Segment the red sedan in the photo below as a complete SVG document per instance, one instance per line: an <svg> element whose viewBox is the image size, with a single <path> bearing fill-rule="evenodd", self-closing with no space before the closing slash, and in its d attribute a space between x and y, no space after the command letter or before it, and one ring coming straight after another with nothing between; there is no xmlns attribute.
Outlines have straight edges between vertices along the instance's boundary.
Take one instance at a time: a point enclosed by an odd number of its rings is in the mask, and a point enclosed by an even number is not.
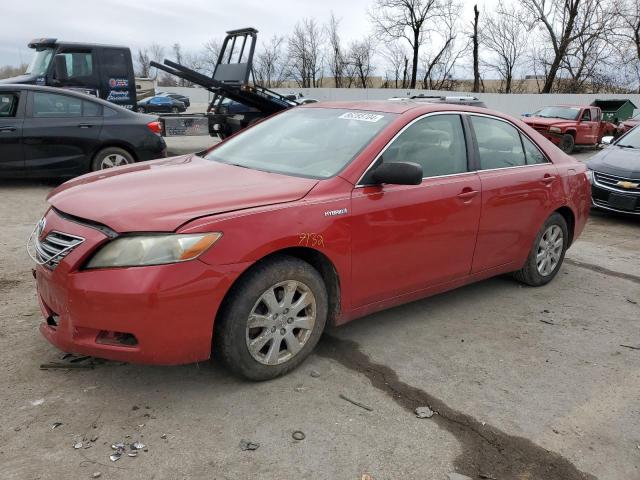
<svg viewBox="0 0 640 480"><path fill-rule="evenodd" d="M326 325L339 325L364 315L511 271L519 281L537 287L554 279L569 246L582 232L592 202L585 166L566 155L521 121L489 110L463 106L387 101L379 102L310 104L278 114L215 146L203 156L189 155L91 173L66 183L48 195L51 206L32 234L29 251L36 262L37 293L45 319L40 332L63 351L147 364L177 364L202 361L215 354L235 372L252 379L269 379L292 370L312 351Z"/></svg>

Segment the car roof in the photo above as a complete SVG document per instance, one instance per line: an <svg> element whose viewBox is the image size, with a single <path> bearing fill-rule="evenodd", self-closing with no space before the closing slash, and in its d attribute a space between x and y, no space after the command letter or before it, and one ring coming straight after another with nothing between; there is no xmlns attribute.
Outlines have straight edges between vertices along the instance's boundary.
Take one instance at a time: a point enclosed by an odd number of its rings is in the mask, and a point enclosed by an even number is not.
<svg viewBox="0 0 640 480"><path fill-rule="evenodd" d="M74 90L62 88L27 84L0 84L0 91L11 91L22 90L60 94L68 95L95 102L114 109L120 112L134 113L125 108L91 95Z"/></svg>
<svg viewBox="0 0 640 480"><path fill-rule="evenodd" d="M481 113L487 113L488 108L477 107L461 104L437 103L433 103L410 99L406 100L400 101L379 100L363 101L336 101L312 103L302 105L297 108L329 108L353 110L373 111L387 113L403 114L410 111L415 111L420 114L439 111L465 111ZM496 112L497 115L503 115Z"/></svg>

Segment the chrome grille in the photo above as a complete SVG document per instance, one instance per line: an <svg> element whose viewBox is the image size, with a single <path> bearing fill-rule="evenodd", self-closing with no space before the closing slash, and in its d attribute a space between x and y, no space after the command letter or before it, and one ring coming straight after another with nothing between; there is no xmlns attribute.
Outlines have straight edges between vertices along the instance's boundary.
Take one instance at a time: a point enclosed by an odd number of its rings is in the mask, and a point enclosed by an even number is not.
<svg viewBox="0 0 640 480"><path fill-rule="evenodd" d="M606 188L629 194L640 193L640 185L636 187L632 188L625 188L618 184L621 182L628 182L636 185L640 184L640 180L633 180L628 178L620 177L612 175L594 171L594 179L597 184Z"/></svg>
<svg viewBox="0 0 640 480"><path fill-rule="evenodd" d="M86 239L81 237L57 231L51 231L43 239L41 236L45 224L44 219L37 224L30 237L27 246L27 250L30 256L35 262L52 270L56 268L61 260Z"/></svg>

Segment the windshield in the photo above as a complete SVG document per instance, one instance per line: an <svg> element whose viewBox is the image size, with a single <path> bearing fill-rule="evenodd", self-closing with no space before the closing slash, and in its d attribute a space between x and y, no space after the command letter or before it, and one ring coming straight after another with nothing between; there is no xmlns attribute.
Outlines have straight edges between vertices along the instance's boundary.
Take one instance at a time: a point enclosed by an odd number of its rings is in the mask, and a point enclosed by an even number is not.
<svg viewBox="0 0 640 480"><path fill-rule="evenodd" d="M259 170L315 178L328 178L337 174L387 125L395 118L396 114L340 109L310 108L294 108L261 123L222 144L210 152L205 158L216 161Z"/></svg>
<svg viewBox="0 0 640 480"><path fill-rule="evenodd" d="M580 111L580 107L569 107L551 106L549 107L545 107L538 111L534 113L534 116L545 118L557 118L569 120L576 120L578 117Z"/></svg>
<svg viewBox="0 0 640 480"><path fill-rule="evenodd" d="M43 75L47 72L53 53L53 49L52 48L36 51L25 73L30 75L39 76Z"/></svg>
<svg viewBox="0 0 640 480"><path fill-rule="evenodd" d="M640 149L640 128L635 128L631 130L625 135L616 142L615 145L625 148L631 148Z"/></svg>

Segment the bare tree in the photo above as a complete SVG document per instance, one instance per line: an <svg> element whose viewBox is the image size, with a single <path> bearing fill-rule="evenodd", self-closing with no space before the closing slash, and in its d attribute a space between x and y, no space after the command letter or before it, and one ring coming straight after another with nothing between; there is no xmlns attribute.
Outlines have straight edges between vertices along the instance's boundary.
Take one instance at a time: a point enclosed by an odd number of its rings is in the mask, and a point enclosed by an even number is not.
<svg viewBox="0 0 640 480"><path fill-rule="evenodd" d="M289 72L291 77L295 79L301 88L314 88L318 86L318 79L322 74L322 62L320 45L322 41L322 33L315 19L306 18L297 23L288 41Z"/></svg>
<svg viewBox="0 0 640 480"><path fill-rule="evenodd" d="M281 86L284 81L287 67L284 54L283 47L285 39L281 36L273 35L268 44L263 43L261 48L255 56L254 65L254 74L257 81L268 88L276 88Z"/></svg>
<svg viewBox="0 0 640 480"><path fill-rule="evenodd" d="M625 70L630 70L635 79L636 85L636 91L640 94L640 0L618 0L615 5L615 10L619 23L619 28L615 31L619 40L618 49L618 56L620 60L620 65L626 65Z"/></svg>
<svg viewBox="0 0 640 480"><path fill-rule="evenodd" d="M528 15L527 22L530 30L539 25L544 33L543 41L551 47L542 51L547 57L538 59L538 61L545 64L546 78L541 93L549 93L553 90L556 79L561 70L568 53L574 46L575 42L587 42L591 37L601 35L611 26L606 23L611 20L611 15L603 15L604 11L610 7L605 0L521 0L521 4Z"/></svg>
<svg viewBox="0 0 640 480"><path fill-rule="evenodd" d="M136 59L137 67L136 74L137 76L146 78L150 76L151 65L150 64L151 61L148 49L138 49L137 57Z"/></svg>
<svg viewBox="0 0 640 480"><path fill-rule="evenodd" d="M335 16L333 12L331 12L329 22L326 27L326 31L328 38L330 51L329 54L329 70L334 79L335 88L339 88L343 87L343 79L345 68L345 53L341 44L341 41L338 30L340 21Z"/></svg>
<svg viewBox="0 0 640 480"><path fill-rule="evenodd" d="M501 1L498 6L495 13L487 16L482 32L481 39L482 44L491 52L491 56L484 61L488 68L498 73L503 83L502 92L507 93L512 93L514 72L523 59L526 49L527 33L522 27L523 18L521 12L512 4L507 6Z"/></svg>
<svg viewBox="0 0 640 480"><path fill-rule="evenodd" d="M469 41L462 45L455 45L459 32L459 24L458 20L460 5L450 2L444 4L437 26L429 32L429 49L421 57L423 72L423 89L453 89L453 72L461 57L468 52Z"/></svg>
<svg viewBox="0 0 640 480"><path fill-rule="evenodd" d="M479 11L476 3L473 9L474 10L473 31L472 37L473 47L473 67L474 77L473 92L480 92L480 82L479 59L479 36L478 32L479 16Z"/></svg>
<svg viewBox="0 0 640 480"><path fill-rule="evenodd" d="M385 48L381 53L382 57L387 60L389 68L387 70L385 74L387 78L393 79L394 84L394 88L406 88L406 73L408 58L404 49L396 42L391 42L386 44Z"/></svg>
<svg viewBox="0 0 640 480"><path fill-rule="evenodd" d="M24 74L28 67L28 64L22 64L16 67L9 65L4 66L0 67L0 79L3 79L13 77Z"/></svg>
<svg viewBox="0 0 640 480"><path fill-rule="evenodd" d="M202 60L203 66L209 75L213 75L215 70L220 53L221 49L221 41L217 39L209 39L204 45L202 56Z"/></svg>
<svg viewBox="0 0 640 480"><path fill-rule="evenodd" d="M420 49L427 39L426 31L433 27L433 23L441 14L441 4L436 0L375 0L373 7L368 13L375 26L377 33L391 39L405 39L412 49L412 66L410 87L415 89L418 69ZM452 1L450 0L443 0L444 3Z"/></svg>
<svg viewBox="0 0 640 480"><path fill-rule="evenodd" d="M375 53L374 49L374 45L371 38L368 37L360 41L352 41L347 58L347 63L351 66L355 76L358 81L359 87L364 88L370 87L370 77L376 68L372 64L372 60Z"/></svg>

